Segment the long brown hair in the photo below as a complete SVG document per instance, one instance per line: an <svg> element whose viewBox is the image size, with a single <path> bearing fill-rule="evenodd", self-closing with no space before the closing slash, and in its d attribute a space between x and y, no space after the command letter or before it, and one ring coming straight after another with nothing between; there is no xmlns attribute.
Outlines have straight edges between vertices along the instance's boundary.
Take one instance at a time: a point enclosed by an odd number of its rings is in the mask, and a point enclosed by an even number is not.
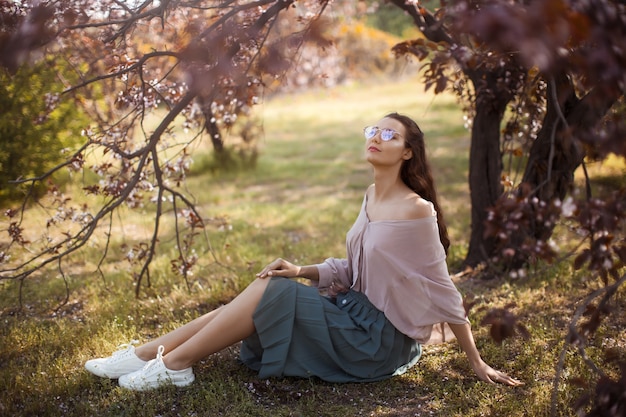
<svg viewBox="0 0 626 417"><path fill-rule="evenodd" d="M387 115L385 117L397 120L404 126L406 131L405 140L406 147L412 150L412 158L403 162L400 173L402 181L412 190L426 200L432 202L436 211L439 231L440 240L447 255L450 242L442 211L438 203L436 191L430 167L426 157L424 136L421 130L415 121L408 117L394 112Z"/></svg>

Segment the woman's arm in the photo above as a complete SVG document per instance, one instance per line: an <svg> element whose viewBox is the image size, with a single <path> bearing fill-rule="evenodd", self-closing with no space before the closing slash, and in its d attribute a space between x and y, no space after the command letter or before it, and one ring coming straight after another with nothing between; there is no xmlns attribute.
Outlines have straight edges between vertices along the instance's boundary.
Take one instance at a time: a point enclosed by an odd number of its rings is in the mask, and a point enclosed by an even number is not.
<svg viewBox="0 0 626 417"><path fill-rule="evenodd" d="M275 276L279 276L289 278L301 277L315 281L319 281L319 272L317 266L313 265L299 266L280 258L278 258L269 264L258 273L255 275L259 278L265 278Z"/></svg>
<svg viewBox="0 0 626 417"><path fill-rule="evenodd" d="M513 378L502 372L495 370L483 361L476 347L469 323L461 324L456 324L448 323L460 344L461 348L465 353L473 369L481 380L491 383L501 383L506 385L515 386L522 385L522 382Z"/></svg>

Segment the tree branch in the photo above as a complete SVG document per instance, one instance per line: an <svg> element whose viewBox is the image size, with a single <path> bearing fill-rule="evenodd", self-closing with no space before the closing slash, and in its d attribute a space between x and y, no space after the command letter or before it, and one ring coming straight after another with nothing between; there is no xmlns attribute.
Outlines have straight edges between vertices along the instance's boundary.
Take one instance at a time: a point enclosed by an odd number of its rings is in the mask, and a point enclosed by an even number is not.
<svg viewBox="0 0 626 417"><path fill-rule="evenodd" d="M578 322L592 302L598 297L603 296L602 302L608 299L615 294L618 288L626 282L626 273L619 280L612 284L596 290L586 297L576 310L568 327L568 334L565 339L565 343L561 352L557 363L551 398L551 416L557 416L557 405L558 389L562 373L564 369L566 355L570 345L576 344L581 355L589 367L601 375L605 374L590 360L589 360L584 349L584 339L581 337L576 328Z"/></svg>
<svg viewBox="0 0 626 417"><path fill-rule="evenodd" d="M143 55L134 63L120 70L95 77L92 78L75 85L63 91L62 94L67 94L80 89L97 82L118 77L136 70L140 68L149 60L156 57L161 57L165 56L180 59L179 53L168 51L154 51L156 52L147 53Z"/></svg>
<svg viewBox="0 0 626 417"><path fill-rule="evenodd" d="M444 29L443 23L439 20L426 9L418 5L414 2L403 0L390 0L390 2L405 12L411 17L418 28L424 35L428 39L434 42L446 42L451 45L455 43L454 41Z"/></svg>

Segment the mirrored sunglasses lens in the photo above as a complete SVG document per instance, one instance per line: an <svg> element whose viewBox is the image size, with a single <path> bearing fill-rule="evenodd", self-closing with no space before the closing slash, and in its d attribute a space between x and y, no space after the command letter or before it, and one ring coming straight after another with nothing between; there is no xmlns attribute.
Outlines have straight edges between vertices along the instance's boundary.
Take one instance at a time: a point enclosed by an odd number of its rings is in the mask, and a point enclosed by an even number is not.
<svg viewBox="0 0 626 417"><path fill-rule="evenodd" d="M383 129L381 133L381 136L382 140L387 141L391 140L394 137L395 133L393 130L389 129Z"/></svg>
<svg viewBox="0 0 626 417"><path fill-rule="evenodd" d="M376 135L377 129L378 128L371 126L369 126L364 129L364 135L366 139L370 139Z"/></svg>

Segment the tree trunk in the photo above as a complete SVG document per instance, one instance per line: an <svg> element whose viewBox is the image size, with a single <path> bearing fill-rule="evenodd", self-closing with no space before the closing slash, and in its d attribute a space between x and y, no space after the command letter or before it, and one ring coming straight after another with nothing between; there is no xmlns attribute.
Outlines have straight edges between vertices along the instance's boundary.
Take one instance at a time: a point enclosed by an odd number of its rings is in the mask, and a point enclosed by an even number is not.
<svg viewBox="0 0 626 417"><path fill-rule="evenodd" d="M472 125L469 170L469 184L471 200L471 232L469 248L464 264L470 266L475 266L487 259L492 253L495 246L494 238L484 238L484 223L487 213L486 209L494 205L496 201L502 194L503 189L501 184L502 166L502 158L500 146L500 134L501 122L509 100L510 96L497 90L497 74L490 73L471 77L476 93L476 114Z"/></svg>
<svg viewBox="0 0 626 417"><path fill-rule="evenodd" d="M568 77L564 74L550 82L547 100L547 110L539 133L531 148L522 182L528 185L537 199L548 203L556 198L562 200L572 188L575 171L581 164L585 155L584 148L577 138L593 128L602 118L619 97L606 91L591 91L582 99L578 99ZM484 236L486 209L494 205L502 193L501 179L502 163L500 149L500 124L509 99L494 89L495 83L489 83L490 77L484 75L478 79L487 87L483 89L477 88L476 115L473 126L470 154L470 181L472 225L469 250L464 263L469 266L475 266L496 254L497 247L493 238ZM554 228L554 223L536 222L527 230L520 230L512 238L513 246L520 247L524 241L549 240ZM510 263L512 267L520 267L529 260L520 255ZM476 77L471 77L476 87Z"/></svg>
<svg viewBox="0 0 626 417"><path fill-rule="evenodd" d="M220 131L218 127L213 114L209 107L204 109L205 121L205 127L208 133L215 152L219 154L224 150L224 142Z"/></svg>
<svg viewBox="0 0 626 417"><path fill-rule="evenodd" d="M576 96L574 88L566 76L563 75L557 79L551 81L549 86L546 115L541 129L531 148L522 182L528 184L540 201L549 202L555 199L563 200L573 185L575 171L584 160L585 150L577 138L593 128L602 118L618 97L603 92L591 91L582 100ZM552 223L536 222L531 229L517 236L517 240L529 237L534 240L548 240L552 234L555 225Z"/></svg>

